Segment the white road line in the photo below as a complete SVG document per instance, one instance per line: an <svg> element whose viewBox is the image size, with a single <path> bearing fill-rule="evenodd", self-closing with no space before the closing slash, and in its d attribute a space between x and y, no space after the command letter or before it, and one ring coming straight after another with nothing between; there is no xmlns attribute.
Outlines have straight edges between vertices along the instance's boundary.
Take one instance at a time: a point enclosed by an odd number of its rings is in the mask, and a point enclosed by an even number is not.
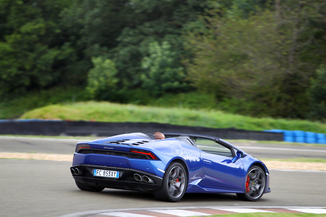
<svg viewBox="0 0 326 217"><path fill-rule="evenodd" d="M186 210L174 209L170 209L172 210L148 210L148 211L161 213L166 214L172 215L185 217L190 216L207 216L211 214L209 214L198 212Z"/></svg>
<svg viewBox="0 0 326 217"><path fill-rule="evenodd" d="M326 214L326 209L320 209L316 208L316 209L311 208L313 209L309 208L298 208L294 209L289 209L292 210L305 213L320 214Z"/></svg>
<svg viewBox="0 0 326 217"><path fill-rule="evenodd" d="M284 151L299 152L325 152L326 154L326 150L316 149L299 149L283 148L278 148L262 147L245 146L236 146L237 148L244 149L251 149L268 150Z"/></svg>
<svg viewBox="0 0 326 217"><path fill-rule="evenodd" d="M147 215L137 214L125 212L112 212L108 213L100 213L100 215L114 216L119 217L155 217L153 216Z"/></svg>
<svg viewBox="0 0 326 217"><path fill-rule="evenodd" d="M257 213L259 212L262 213L260 212L265 213L274 213L270 211L261 210L257 209L241 208L215 208L213 209L220 210L233 212L240 213Z"/></svg>

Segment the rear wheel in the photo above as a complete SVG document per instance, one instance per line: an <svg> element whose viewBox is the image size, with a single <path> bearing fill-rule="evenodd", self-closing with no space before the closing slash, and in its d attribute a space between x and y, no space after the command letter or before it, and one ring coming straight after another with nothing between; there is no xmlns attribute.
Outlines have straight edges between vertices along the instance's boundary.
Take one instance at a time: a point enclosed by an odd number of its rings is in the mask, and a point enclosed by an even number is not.
<svg viewBox="0 0 326 217"><path fill-rule="evenodd" d="M173 162L168 168L165 172L161 188L158 190L153 192L154 195L157 199L167 201L175 202L180 200L184 195L186 191L187 187L188 180L187 179L187 174L185 169L183 165L177 162Z"/></svg>
<svg viewBox="0 0 326 217"><path fill-rule="evenodd" d="M103 187L98 187L92 186L79 182L75 181L76 184L79 189L82 190L87 191L100 192L105 188Z"/></svg>
<svg viewBox="0 0 326 217"><path fill-rule="evenodd" d="M258 166L252 166L249 170L246 177L245 184L245 189L244 193L238 193L237 195L240 199L244 200L255 201L261 198L264 193L266 182L266 176L264 171Z"/></svg>

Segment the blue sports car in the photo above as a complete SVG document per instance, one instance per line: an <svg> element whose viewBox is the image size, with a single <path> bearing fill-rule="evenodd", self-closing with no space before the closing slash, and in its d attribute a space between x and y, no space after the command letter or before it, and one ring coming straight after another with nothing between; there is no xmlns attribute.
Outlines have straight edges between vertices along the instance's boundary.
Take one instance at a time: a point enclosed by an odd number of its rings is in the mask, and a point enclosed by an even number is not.
<svg viewBox="0 0 326 217"><path fill-rule="evenodd" d="M269 185L270 175L268 170L264 163L229 143L219 138L211 136L192 134L165 133L165 139L157 140L152 134L138 133L129 133L77 144L71 169L71 173L79 189L89 191L101 191L105 188L114 188L152 192L157 199L168 201L179 201L187 193L236 193L239 198L244 200L255 201L261 198L263 194L271 192Z"/></svg>

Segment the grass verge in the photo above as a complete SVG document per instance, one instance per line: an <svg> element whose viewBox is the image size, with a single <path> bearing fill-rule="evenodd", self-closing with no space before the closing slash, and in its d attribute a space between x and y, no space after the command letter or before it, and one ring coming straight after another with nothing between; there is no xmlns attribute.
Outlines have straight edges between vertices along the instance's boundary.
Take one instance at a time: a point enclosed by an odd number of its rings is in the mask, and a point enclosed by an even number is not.
<svg viewBox="0 0 326 217"><path fill-rule="evenodd" d="M89 99L87 95L85 90L79 87L71 87L65 88L61 87L57 87L52 89L35 92L31 92L23 96L19 95L19 96L12 95L5 98L0 98L0 119L8 119L17 118L27 111L44 106L49 105L60 103L70 103L87 100Z"/></svg>
<svg viewBox="0 0 326 217"><path fill-rule="evenodd" d="M234 127L238 129L254 130L258 131L272 129L299 130L322 133L326 133L326 125L318 122L313 122L302 120L294 120L263 118L256 118L240 115L230 114L220 111L205 109L195 110L183 108L167 108L120 104L104 102L91 102L68 103L59 105L52 105L32 110L25 113L19 118L26 119L49 119L97 121L110 122L154 122L188 126L196 126L218 128L230 128Z"/></svg>

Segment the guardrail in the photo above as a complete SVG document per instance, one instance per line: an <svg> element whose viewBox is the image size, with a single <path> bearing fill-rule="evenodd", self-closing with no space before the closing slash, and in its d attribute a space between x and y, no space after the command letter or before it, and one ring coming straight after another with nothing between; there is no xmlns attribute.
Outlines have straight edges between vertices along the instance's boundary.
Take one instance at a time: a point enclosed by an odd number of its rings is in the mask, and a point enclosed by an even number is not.
<svg viewBox="0 0 326 217"><path fill-rule="evenodd" d="M225 139L239 139L254 140L277 141L283 141L283 133L273 132L251 131L232 128L224 129L214 128L198 127L184 126L156 123L142 123L128 122L120 123L102 122L80 121L67 121L45 120L2 120L0 123L0 134L21 135L44 135L55 136L59 135L82 136L94 135L103 137L107 136L111 136L123 133L138 132L153 133L157 131L167 132L190 133L194 133L219 137Z"/></svg>

